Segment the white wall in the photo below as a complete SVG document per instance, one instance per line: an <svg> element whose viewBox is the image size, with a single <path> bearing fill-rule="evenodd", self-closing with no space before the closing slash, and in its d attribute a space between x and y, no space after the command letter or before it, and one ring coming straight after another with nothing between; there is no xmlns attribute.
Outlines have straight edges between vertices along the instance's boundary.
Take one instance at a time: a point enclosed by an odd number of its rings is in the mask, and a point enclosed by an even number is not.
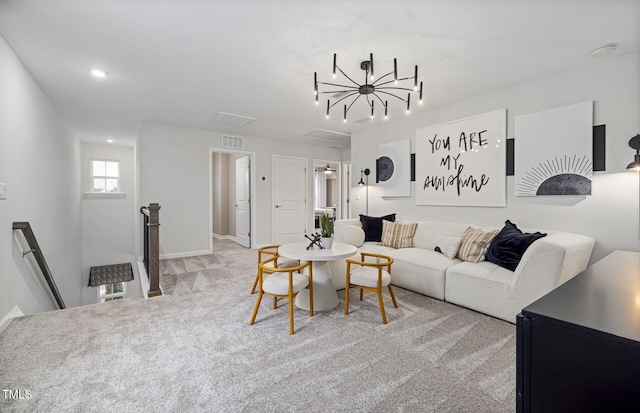
<svg viewBox="0 0 640 413"><path fill-rule="evenodd" d="M6 200L0 200L0 319L17 305L26 315L58 308L49 296L46 285L39 272L34 276L27 265L15 240L11 224L15 221L29 221L67 307L81 305L80 179L80 146L78 141L70 132L56 109L27 71L2 37L0 37L0 182L8 184L8 195Z"/></svg>
<svg viewBox="0 0 640 413"><path fill-rule="evenodd" d="M353 174L351 179L353 216L364 212L364 191L356 201L356 193L364 189L357 186L360 168L370 168L369 215L379 215L396 212L403 218L443 220L501 226L507 218L522 226L562 230L589 235L596 240L592 263L616 249L640 251L639 174L626 171L625 166L633 160L634 151L628 146L629 139L640 132L640 52L634 53L593 60L587 65L506 89L485 94L463 101L413 114L406 118L372 127L352 134L352 150ZM410 138L414 152L416 129L500 109L507 108L507 136L516 138L514 147L518 150L517 138L514 134L514 117L520 115L581 102L594 100L594 125L606 124L606 172L596 172L593 180L591 196L514 197L514 177L507 177L507 208L440 207L415 205L415 186L412 182L412 197L383 201L375 185L375 164L379 144Z"/></svg>
<svg viewBox="0 0 640 413"><path fill-rule="evenodd" d="M152 202L160 202L160 247L162 255L208 253L210 232L209 187L209 148L220 148L222 136L219 132L192 129L148 123L140 123L138 142L140 150L140 198L143 205ZM256 245L266 245L272 242L272 155L276 154L309 158L309 168L314 157L337 161L341 160L341 150L308 145L287 141L268 140L256 137L245 137L245 150L256 153L255 169L257 198L254 202L256 206ZM312 173L308 173L308 219L310 228L312 221Z"/></svg>
<svg viewBox="0 0 640 413"><path fill-rule="evenodd" d="M142 295L138 270L134 253L135 230L142 231L141 227L135 225L135 217L140 214L134 202L134 152L133 147L103 144L83 143L81 145L81 160L82 192L88 192L90 188L90 159L120 160L120 191L125 193L125 196L83 196L81 203L82 235L83 248L82 253L82 274L83 304L92 304L97 302L97 287L87 287L89 279L90 268L94 266L131 262L134 273L134 280L127 283L127 297L138 296Z"/></svg>

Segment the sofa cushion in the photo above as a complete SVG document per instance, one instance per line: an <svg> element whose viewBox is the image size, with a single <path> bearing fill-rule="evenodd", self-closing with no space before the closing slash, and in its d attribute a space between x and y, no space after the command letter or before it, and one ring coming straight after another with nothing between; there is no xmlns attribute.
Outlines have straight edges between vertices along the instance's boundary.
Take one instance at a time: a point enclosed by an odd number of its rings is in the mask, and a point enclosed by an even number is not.
<svg viewBox="0 0 640 413"><path fill-rule="evenodd" d="M360 227L355 225L347 225L342 232L342 236L341 240L345 243L356 247L360 247L364 243L365 239L365 234L364 230Z"/></svg>
<svg viewBox="0 0 640 413"><path fill-rule="evenodd" d="M515 289L513 284L514 272L505 269L487 261L483 261L475 264L466 262L451 266L446 272L445 293L445 300L486 314L506 320L512 323L515 322L515 316L520 309L516 309L515 296Z"/></svg>
<svg viewBox="0 0 640 413"><path fill-rule="evenodd" d="M373 217L365 215L360 214L360 220L362 224L363 229L365 232L365 241L373 241L380 242L382 233L382 221L385 220L389 221L394 222L396 217L396 213L380 217Z"/></svg>
<svg viewBox="0 0 640 413"><path fill-rule="evenodd" d="M491 262L514 272L524 253L531 244L537 240L547 235L539 232L533 233L524 233L518 229L516 225L507 220L505 225L491 243L486 255L486 259Z"/></svg>
<svg viewBox="0 0 640 413"><path fill-rule="evenodd" d="M408 248L404 249L400 249L392 251L388 254L397 261L402 261L430 269L439 271L443 271L452 265L460 262L460 259L450 259L443 254L438 252L417 248Z"/></svg>
<svg viewBox="0 0 640 413"><path fill-rule="evenodd" d="M409 248L413 246L413 237L417 227L417 223L402 223L383 220L382 223L382 233L380 245L396 248Z"/></svg>
<svg viewBox="0 0 640 413"><path fill-rule="evenodd" d="M485 248L489 242L491 242L498 232L497 230L486 232L470 227L462 234L462 241L457 255L461 260L476 263L484 260L485 256L484 257Z"/></svg>
<svg viewBox="0 0 640 413"><path fill-rule="evenodd" d="M432 249L437 252L440 252L446 256L450 259L452 259L456 256L462 240L462 237L449 236L443 235L438 235L435 240Z"/></svg>
<svg viewBox="0 0 640 413"><path fill-rule="evenodd" d="M431 221L418 221L418 226L415 234L413 238L413 246L417 248L433 249L433 243L438 235L456 236L461 237L465 230L469 227L480 228L476 226L462 223Z"/></svg>

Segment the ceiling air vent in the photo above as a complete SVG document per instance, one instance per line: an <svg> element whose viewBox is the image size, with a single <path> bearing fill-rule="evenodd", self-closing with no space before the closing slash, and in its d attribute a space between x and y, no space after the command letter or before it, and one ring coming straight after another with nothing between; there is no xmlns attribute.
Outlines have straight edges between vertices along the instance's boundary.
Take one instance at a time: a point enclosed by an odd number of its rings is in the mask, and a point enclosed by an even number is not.
<svg viewBox="0 0 640 413"><path fill-rule="evenodd" d="M302 136L303 139L307 139L316 143L331 147L342 148L346 148L350 146L351 140L351 134L345 133L337 132L319 129L316 129Z"/></svg>
<svg viewBox="0 0 640 413"><path fill-rule="evenodd" d="M222 138L222 147L227 148L240 149L244 149L244 139L243 137L239 137L223 135Z"/></svg>
<svg viewBox="0 0 640 413"><path fill-rule="evenodd" d="M222 112L218 112L210 117L209 121L216 124L227 125L232 126L243 127L256 120L253 118L237 115Z"/></svg>

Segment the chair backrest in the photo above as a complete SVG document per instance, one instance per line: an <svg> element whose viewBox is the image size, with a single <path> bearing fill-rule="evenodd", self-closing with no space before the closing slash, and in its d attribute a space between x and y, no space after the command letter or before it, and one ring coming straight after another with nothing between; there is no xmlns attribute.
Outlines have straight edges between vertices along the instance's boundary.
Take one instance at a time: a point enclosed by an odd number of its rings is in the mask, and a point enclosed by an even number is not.
<svg viewBox="0 0 640 413"><path fill-rule="evenodd" d="M258 249L258 262L263 262L262 255L269 255L273 257L277 256L278 255L278 251L279 245L269 245Z"/></svg>
<svg viewBox="0 0 640 413"><path fill-rule="evenodd" d="M270 273L283 272L287 272L291 273L295 272L299 272L303 269L309 267L311 272L311 262L301 263L300 265L293 267L288 267L280 268L269 265L277 260L279 256L276 253L276 255L263 261L259 262L259 268L264 272Z"/></svg>

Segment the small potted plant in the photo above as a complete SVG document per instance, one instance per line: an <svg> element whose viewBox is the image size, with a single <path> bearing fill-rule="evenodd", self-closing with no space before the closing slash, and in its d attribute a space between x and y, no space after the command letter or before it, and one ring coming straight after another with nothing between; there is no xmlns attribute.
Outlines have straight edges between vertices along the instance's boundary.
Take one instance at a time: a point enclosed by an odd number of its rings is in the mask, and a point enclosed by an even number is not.
<svg viewBox="0 0 640 413"><path fill-rule="evenodd" d="M325 249L331 249L333 243L334 227L334 221L333 217L329 216L329 214L323 213L320 219L321 228L322 244Z"/></svg>

